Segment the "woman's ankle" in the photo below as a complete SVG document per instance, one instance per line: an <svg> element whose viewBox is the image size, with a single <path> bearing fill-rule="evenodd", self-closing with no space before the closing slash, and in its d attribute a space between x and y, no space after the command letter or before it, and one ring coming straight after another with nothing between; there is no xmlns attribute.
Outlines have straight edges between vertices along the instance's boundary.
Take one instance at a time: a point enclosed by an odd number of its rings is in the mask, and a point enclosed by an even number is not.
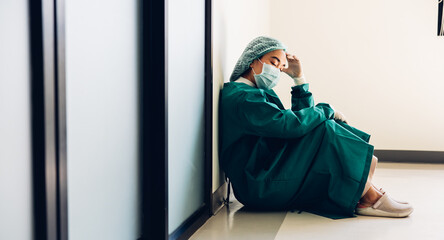
<svg viewBox="0 0 444 240"><path fill-rule="evenodd" d="M378 201L381 198L383 194L382 193L378 191L372 186L367 192L360 200L360 204L367 207L372 205Z"/></svg>

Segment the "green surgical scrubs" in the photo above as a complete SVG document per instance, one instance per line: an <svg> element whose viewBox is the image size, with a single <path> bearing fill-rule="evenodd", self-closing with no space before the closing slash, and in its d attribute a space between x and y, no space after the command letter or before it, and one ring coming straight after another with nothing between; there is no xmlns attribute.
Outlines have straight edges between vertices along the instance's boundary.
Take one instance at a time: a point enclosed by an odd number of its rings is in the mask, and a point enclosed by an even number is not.
<svg viewBox="0 0 444 240"><path fill-rule="evenodd" d="M291 109L285 109L277 95L272 89L268 90L259 89L240 82L225 83L220 95L219 120L219 154L220 166L232 183L235 197L248 208L267 210L302 210L334 219L354 217L354 209L364 189L368 176L374 148L368 143L370 135L347 124L333 119L334 111L328 104L322 103L315 105L308 83L291 87Z"/></svg>

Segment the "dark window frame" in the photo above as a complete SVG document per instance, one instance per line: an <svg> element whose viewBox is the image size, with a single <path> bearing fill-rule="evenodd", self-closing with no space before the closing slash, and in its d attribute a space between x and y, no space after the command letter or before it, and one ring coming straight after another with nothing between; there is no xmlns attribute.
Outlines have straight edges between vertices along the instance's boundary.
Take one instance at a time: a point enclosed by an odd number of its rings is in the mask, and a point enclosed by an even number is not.
<svg viewBox="0 0 444 240"><path fill-rule="evenodd" d="M141 5L139 15L140 28L139 31L140 36L139 47L141 54L139 64L140 77L139 90L139 111L140 119L139 123L140 133L139 144L141 173L142 219L141 223L142 235L139 239L168 239L168 233L168 137L168 127L167 123L168 119L167 96L168 85L167 68L167 53L166 8L167 0L160 0L156 1L140 1Z"/></svg>
<svg viewBox="0 0 444 240"><path fill-rule="evenodd" d="M31 115L32 147L33 211L34 227L33 225L34 239L67 240L68 236L66 150L65 65L64 0L29 0L29 19L31 68Z"/></svg>
<svg viewBox="0 0 444 240"><path fill-rule="evenodd" d="M443 30L444 26L442 26L444 20L443 17L443 9L444 1L438 1L438 17L437 34L438 36L442 36L444 35L444 31Z"/></svg>

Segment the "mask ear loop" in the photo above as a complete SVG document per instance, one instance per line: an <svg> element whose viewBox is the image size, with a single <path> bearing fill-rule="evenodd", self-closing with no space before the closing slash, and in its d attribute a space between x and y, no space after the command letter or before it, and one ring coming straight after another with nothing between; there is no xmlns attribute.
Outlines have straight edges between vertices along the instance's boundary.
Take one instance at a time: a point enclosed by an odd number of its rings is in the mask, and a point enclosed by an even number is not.
<svg viewBox="0 0 444 240"><path fill-rule="evenodd" d="M257 75L252 67L250 67L255 75ZM258 61L262 63L263 64L263 62L261 62L262 61L258 58L256 59L260 60Z"/></svg>

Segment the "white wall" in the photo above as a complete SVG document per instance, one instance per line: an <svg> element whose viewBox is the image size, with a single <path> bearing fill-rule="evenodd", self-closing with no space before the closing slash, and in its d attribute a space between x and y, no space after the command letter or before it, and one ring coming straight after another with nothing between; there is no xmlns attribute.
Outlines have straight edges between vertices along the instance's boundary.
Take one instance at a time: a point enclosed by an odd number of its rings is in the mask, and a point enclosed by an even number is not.
<svg viewBox="0 0 444 240"><path fill-rule="evenodd" d="M169 233L174 231L204 203L204 121L205 43L205 0L170 0L168 4L168 35L167 39L168 53L168 144L169 171L168 176L169 196L169 207L168 211Z"/></svg>
<svg viewBox="0 0 444 240"><path fill-rule="evenodd" d="M271 23L271 34L281 40L301 59L306 77L317 102L327 102L333 104L337 110L341 111L348 117L350 124L372 134L371 143L378 149L413 150L427 150L444 151L444 126L441 121L444 117L444 77L444 38L436 36L438 10L436 1L418 1L386 0L364 1L340 0L333 1L323 0L318 1L283 0L270 2ZM290 79L284 78L275 90L286 106L290 107Z"/></svg>
<svg viewBox="0 0 444 240"><path fill-rule="evenodd" d="M32 239L33 234L32 203L32 171L31 148L30 79L28 5L28 1L22 0L1 0L0 5L0 239Z"/></svg>
<svg viewBox="0 0 444 240"><path fill-rule="evenodd" d="M102 1L98 0L66 0L66 51L67 141L68 206L69 240L89 239L137 239L140 235L140 212L138 142L138 102L137 85L138 81L137 14L137 1L119 0Z"/></svg>
<svg viewBox="0 0 444 240"><path fill-rule="evenodd" d="M220 175L218 153L218 120L219 92L222 87L224 82L228 82L232 71L236 62L249 42L256 37L260 35L268 35L270 24L269 0L246 0L242 1L230 0L214 0L213 5L212 48L213 60L212 64L213 68L213 188L213 193L224 182Z"/></svg>

